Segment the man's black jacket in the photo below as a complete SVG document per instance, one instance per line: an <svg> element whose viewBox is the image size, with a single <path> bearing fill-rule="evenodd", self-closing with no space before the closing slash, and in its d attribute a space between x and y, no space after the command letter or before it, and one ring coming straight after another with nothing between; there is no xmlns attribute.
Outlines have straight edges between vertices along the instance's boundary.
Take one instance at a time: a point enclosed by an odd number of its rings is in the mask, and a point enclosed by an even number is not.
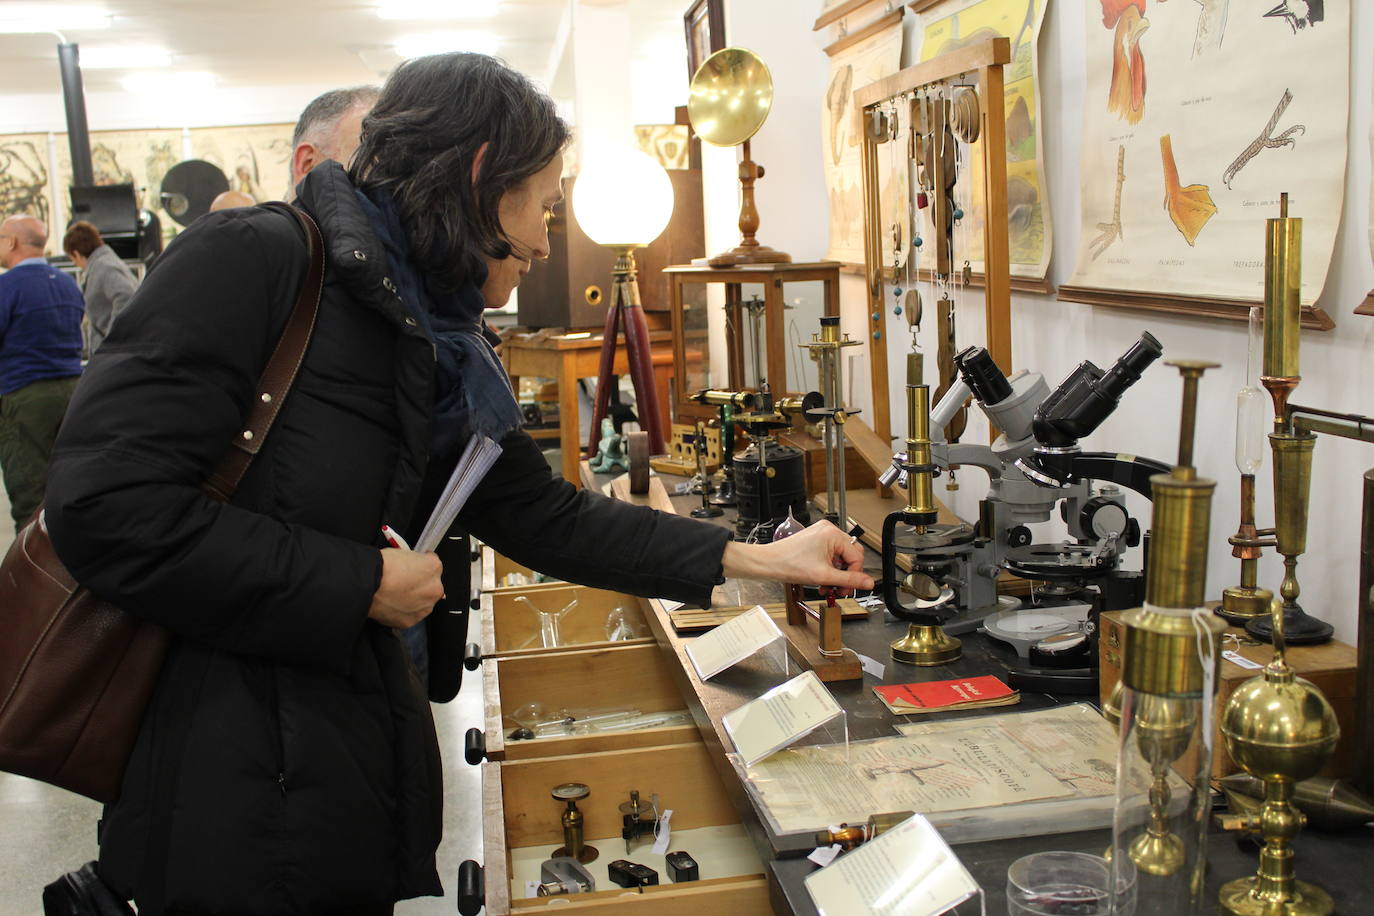
<svg viewBox="0 0 1374 916"><path fill-rule="evenodd" d="M224 211L201 218L170 245L92 361L73 399L51 463L46 517L57 553L79 581L123 608L167 626L176 637L130 762L119 801L106 810L99 871L107 883L126 896L163 897L167 909L205 914L303 914L441 893L434 858L442 824L439 755L429 708L396 634L366 617L380 579L379 528L385 521L413 537L447 468L428 468L426 449L434 373L434 346L392 290L387 263L342 168L331 162L312 171L298 203L318 220L326 242L326 282L316 331L295 386L231 505L211 501L197 486L238 431L308 264L304 237L290 216L261 208ZM459 518L465 529L518 561L568 580L702 603L721 574L724 530L608 501L554 479L528 435L516 432L503 441L505 452ZM440 657L431 666L458 665L456 657Z"/></svg>

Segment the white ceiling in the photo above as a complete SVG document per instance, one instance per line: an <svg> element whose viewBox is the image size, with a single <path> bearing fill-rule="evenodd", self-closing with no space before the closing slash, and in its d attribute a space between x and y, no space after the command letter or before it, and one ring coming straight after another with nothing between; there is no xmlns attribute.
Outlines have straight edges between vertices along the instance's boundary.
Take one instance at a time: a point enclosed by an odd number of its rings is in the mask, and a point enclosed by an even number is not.
<svg viewBox="0 0 1374 916"><path fill-rule="evenodd" d="M83 30L67 22L62 26L65 37L83 51L122 46L159 46L172 53L171 67L145 72L154 75L152 95L175 96L180 72L205 71L215 75L217 100L241 122L250 115L238 113L246 104L263 108L262 120L278 120L283 110L297 110L320 88L380 82L401 59L390 44L401 37L434 31L476 29L497 33L497 55L551 89L561 102L571 100L568 67L558 67L570 22L572 0L499 0L494 17L473 20L421 21L384 20L376 15L377 0L239 0L232 5L193 0L60 0L102 7L114 16L111 28ZM681 82L681 99L664 99L667 119L671 121L671 105L684 101L686 80L681 17L690 0L580 0L584 3L620 3L630 18L637 66L657 69L669 92ZM60 83L54 35L0 33L0 101L10 96L22 118L57 105L60 118ZM120 83L129 71L83 68L91 127L100 129L105 121L129 122L131 115L108 115L130 94ZM459 9L475 0L455 0L447 6ZM0 18L14 1L0 0ZM664 52L675 48L676 59L665 63ZM34 129L53 129L49 122Z"/></svg>

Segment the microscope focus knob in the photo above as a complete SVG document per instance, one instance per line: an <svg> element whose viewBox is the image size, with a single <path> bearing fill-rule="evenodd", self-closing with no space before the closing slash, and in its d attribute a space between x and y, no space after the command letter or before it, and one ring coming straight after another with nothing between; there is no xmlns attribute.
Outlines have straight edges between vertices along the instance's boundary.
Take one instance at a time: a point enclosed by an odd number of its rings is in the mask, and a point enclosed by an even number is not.
<svg viewBox="0 0 1374 916"><path fill-rule="evenodd" d="M1126 532L1129 523L1133 521L1127 514L1124 505L1109 498L1098 496L1090 499L1083 504L1079 517L1080 528L1084 534L1097 539L1105 539L1110 536L1120 536Z"/></svg>
<svg viewBox="0 0 1374 916"><path fill-rule="evenodd" d="M1011 547L1024 547L1029 545L1032 541L1032 534L1029 528L1023 525L1018 525L1008 530L1007 535L1008 545Z"/></svg>

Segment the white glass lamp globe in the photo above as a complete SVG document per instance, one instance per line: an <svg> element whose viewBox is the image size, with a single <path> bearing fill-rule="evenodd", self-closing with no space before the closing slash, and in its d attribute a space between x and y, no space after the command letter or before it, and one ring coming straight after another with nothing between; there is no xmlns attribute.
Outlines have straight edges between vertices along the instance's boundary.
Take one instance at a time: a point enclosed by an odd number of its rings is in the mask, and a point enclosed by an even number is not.
<svg viewBox="0 0 1374 916"><path fill-rule="evenodd" d="M673 213L673 191L671 181L662 166L650 156L636 149L623 146L604 145L591 147L586 152L572 192L572 209L580 228L596 243L607 247L647 246L662 233Z"/></svg>

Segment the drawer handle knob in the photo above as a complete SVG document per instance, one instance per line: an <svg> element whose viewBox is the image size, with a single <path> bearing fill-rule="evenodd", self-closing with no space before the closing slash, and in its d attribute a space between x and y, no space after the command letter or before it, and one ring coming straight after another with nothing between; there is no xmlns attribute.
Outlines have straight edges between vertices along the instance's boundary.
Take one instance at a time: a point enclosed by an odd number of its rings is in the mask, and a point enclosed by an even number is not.
<svg viewBox="0 0 1374 916"><path fill-rule="evenodd" d="M469 606L471 610L480 610L480 597L472 597L469 602Z"/></svg>
<svg viewBox="0 0 1374 916"><path fill-rule="evenodd" d="M464 668L469 671L475 671L480 667L482 659L481 649L479 645L473 641L467 644L464 654L463 663Z"/></svg>
<svg viewBox="0 0 1374 916"><path fill-rule="evenodd" d="M481 763L486 756L484 733L476 727L466 730L464 744L464 757L467 763L475 766Z"/></svg>
<svg viewBox="0 0 1374 916"><path fill-rule="evenodd" d="M475 916L481 911L485 904L484 881L484 869L473 860L466 860L459 865L457 883L457 911L464 916Z"/></svg>

